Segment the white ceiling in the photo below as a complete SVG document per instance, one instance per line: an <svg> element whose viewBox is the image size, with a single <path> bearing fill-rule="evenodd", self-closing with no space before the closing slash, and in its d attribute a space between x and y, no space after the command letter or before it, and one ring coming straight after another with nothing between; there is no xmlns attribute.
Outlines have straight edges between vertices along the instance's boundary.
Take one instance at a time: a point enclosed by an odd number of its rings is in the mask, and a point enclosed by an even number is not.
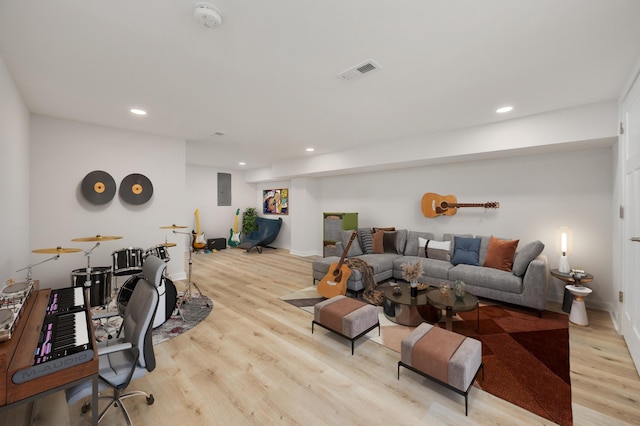
<svg viewBox="0 0 640 426"><path fill-rule="evenodd" d="M194 0L0 0L0 50L31 112L187 140L187 162L237 170L239 161L246 161L248 169L268 166L272 161L331 152L347 148L471 126L618 98L640 55L640 1L634 0L269 0L210 0L222 12L223 24L214 30L200 27L193 18ZM383 69L347 83L336 74L372 58ZM134 106L148 110L148 117L134 117L127 111ZM513 104L515 111L498 117L496 107ZM315 154L304 153L307 147L315 148Z"/></svg>

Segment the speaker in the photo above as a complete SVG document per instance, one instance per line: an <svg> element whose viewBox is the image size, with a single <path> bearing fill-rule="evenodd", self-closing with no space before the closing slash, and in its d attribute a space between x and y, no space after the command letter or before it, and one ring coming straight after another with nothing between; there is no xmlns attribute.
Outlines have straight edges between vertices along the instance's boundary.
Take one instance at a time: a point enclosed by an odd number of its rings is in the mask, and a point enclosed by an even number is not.
<svg viewBox="0 0 640 426"><path fill-rule="evenodd" d="M207 249L212 250L221 250L226 249L226 239L224 238L215 238L211 239L207 239Z"/></svg>

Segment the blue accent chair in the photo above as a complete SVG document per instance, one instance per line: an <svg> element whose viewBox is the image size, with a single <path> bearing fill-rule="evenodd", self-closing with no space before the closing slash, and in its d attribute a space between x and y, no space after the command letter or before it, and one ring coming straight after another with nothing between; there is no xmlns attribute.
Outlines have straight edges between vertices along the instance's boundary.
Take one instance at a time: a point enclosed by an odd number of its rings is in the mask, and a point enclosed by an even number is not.
<svg viewBox="0 0 640 426"><path fill-rule="evenodd" d="M249 233L238 246L239 248L246 249L248 253L254 246L259 253L262 253L262 249L263 247L276 249L273 247L269 246L277 237L282 225L282 218L274 219L268 219L260 217L256 217L256 223L259 229Z"/></svg>

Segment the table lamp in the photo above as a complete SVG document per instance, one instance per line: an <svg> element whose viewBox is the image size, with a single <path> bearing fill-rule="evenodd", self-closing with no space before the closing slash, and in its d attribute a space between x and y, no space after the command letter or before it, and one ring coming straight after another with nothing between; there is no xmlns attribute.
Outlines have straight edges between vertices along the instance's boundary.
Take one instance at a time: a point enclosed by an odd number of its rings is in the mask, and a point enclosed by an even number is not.
<svg viewBox="0 0 640 426"><path fill-rule="evenodd" d="M558 268L559 272L564 273L570 273L570 268L567 255L570 253L572 244L572 236L571 229L567 227L560 227L557 231L557 245L561 255L559 260L559 264Z"/></svg>

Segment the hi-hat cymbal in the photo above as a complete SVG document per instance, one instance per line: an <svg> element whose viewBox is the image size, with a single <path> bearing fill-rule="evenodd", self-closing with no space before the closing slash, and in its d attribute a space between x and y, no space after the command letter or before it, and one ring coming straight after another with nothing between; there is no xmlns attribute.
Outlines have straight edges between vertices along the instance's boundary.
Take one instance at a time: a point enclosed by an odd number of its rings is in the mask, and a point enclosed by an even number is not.
<svg viewBox="0 0 640 426"><path fill-rule="evenodd" d="M90 237L75 238L70 241L79 242L94 242L105 241L121 239L123 237L119 236L105 236L98 235Z"/></svg>
<svg viewBox="0 0 640 426"><path fill-rule="evenodd" d="M50 254L57 254L70 253L83 251L79 248L71 248L55 247L57 248L52 248L40 249L32 250L33 253Z"/></svg>
<svg viewBox="0 0 640 426"><path fill-rule="evenodd" d="M166 247L175 247L176 245L176 243L171 243L167 242L165 243L159 244Z"/></svg>
<svg viewBox="0 0 640 426"><path fill-rule="evenodd" d="M188 227L186 226L181 226L177 225L173 224L175 225L163 226L159 228L162 229L183 229Z"/></svg>

